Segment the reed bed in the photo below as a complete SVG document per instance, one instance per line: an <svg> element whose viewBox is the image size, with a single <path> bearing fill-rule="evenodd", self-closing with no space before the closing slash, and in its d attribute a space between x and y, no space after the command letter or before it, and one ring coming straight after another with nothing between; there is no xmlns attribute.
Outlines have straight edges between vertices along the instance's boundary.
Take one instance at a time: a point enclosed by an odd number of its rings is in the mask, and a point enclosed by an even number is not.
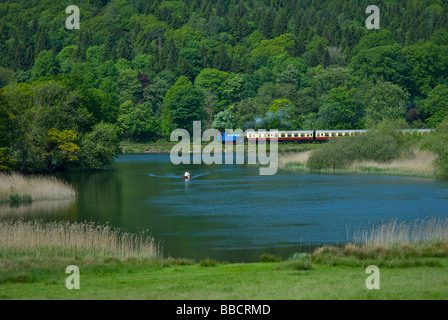
<svg viewBox="0 0 448 320"><path fill-rule="evenodd" d="M54 177L46 176L25 176L17 173L9 174L0 173L0 202L9 202L16 197L25 198L29 201L39 201L62 200L70 199L76 197L76 191L70 184Z"/></svg>
<svg viewBox="0 0 448 320"><path fill-rule="evenodd" d="M434 160L437 156L431 152L424 150L415 150L412 156L403 156L398 159L393 160L389 162L365 161L356 161L352 164L346 167L339 169L324 169L318 170L318 172L325 173L335 173L366 174L390 174L408 176L433 177L435 171ZM311 171L307 166L307 161L314 150L297 153L284 153L279 156L279 168L294 171Z"/></svg>
<svg viewBox="0 0 448 320"><path fill-rule="evenodd" d="M402 157L398 159L390 161L391 162L382 163L371 161L358 161L349 167L350 170L355 171L364 171L369 169L388 172L400 172L405 173L411 175L420 175L427 176L434 175L435 169L433 162L436 157L436 155L428 151L423 150L419 150L414 152L414 157Z"/></svg>
<svg viewBox="0 0 448 320"><path fill-rule="evenodd" d="M359 229L354 231L352 236L354 244L371 246L390 247L399 244L399 245L406 244L416 244L436 242L448 242L448 218L433 218L428 220L417 220L410 223L393 220L385 223L376 223L366 230L367 229Z"/></svg>
<svg viewBox="0 0 448 320"><path fill-rule="evenodd" d="M289 169L294 170L297 168L292 164L300 164L305 165L309 158L309 157L313 151L314 150L307 150L309 151L299 152L293 152L281 153L278 158L278 165L280 169Z"/></svg>
<svg viewBox="0 0 448 320"><path fill-rule="evenodd" d="M101 225L94 223L51 222L35 221L13 220L0 220L0 251L10 252L16 255L35 256L45 258L51 256L63 257L90 256L94 258L105 257L130 258L154 258L159 256L159 247L153 238L144 233L137 235L130 233L125 233L109 225Z"/></svg>

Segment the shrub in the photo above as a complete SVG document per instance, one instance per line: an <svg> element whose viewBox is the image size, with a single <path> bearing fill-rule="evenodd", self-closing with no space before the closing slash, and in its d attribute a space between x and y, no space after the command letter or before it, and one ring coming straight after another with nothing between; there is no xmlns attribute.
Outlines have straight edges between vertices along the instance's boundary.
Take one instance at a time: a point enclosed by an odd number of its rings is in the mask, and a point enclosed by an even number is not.
<svg viewBox="0 0 448 320"><path fill-rule="evenodd" d="M281 261L281 258L270 254L262 254L260 257L260 262L268 263L279 262Z"/></svg>
<svg viewBox="0 0 448 320"><path fill-rule="evenodd" d="M308 253L294 253L290 258L290 260L301 260L306 258L310 256L309 255Z"/></svg>
<svg viewBox="0 0 448 320"><path fill-rule="evenodd" d="M216 260L212 259L207 259L205 260L201 260L200 262L200 266L203 267L215 267L216 265Z"/></svg>
<svg viewBox="0 0 448 320"><path fill-rule="evenodd" d="M447 179L448 177L448 116L445 121L440 124L437 128L431 144L430 148L433 152L437 154L437 157L434 162L436 166L438 176Z"/></svg>
<svg viewBox="0 0 448 320"><path fill-rule="evenodd" d="M336 139L330 141L319 149L312 153L307 163L308 168L312 170L329 169L338 169L346 167L357 161L369 161L388 162L399 157L400 153L400 148L399 143L393 135L387 135L379 131L372 131L357 135L353 137L345 137Z"/></svg>
<svg viewBox="0 0 448 320"><path fill-rule="evenodd" d="M280 264L277 268L277 270L293 270L297 271L306 270L310 270L314 269L314 265L312 263L309 259L303 259L299 260L292 260L286 261Z"/></svg>

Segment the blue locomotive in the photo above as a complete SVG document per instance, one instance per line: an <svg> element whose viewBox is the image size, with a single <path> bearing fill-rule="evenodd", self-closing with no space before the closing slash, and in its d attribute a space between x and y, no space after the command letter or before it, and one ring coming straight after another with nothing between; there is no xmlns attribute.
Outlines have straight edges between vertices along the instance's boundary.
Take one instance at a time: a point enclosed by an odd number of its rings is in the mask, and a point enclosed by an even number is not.
<svg viewBox="0 0 448 320"><path fill-rule="evenodd" d="M244 143L245 136L243 135L245 134L237 134L233 133L231 134L221 133L217 138L218 140L216 141L221 142L224 144L229 141L229 142L233 144L237 144Z"/></svg>

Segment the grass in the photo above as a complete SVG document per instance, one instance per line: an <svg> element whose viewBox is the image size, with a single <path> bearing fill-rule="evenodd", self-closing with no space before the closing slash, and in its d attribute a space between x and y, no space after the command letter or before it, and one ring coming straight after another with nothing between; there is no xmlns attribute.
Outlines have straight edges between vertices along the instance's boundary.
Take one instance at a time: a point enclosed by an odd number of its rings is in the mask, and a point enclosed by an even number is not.
<svg viewBox="0 0 448 320"><path fill-rule="evenodd" d="M142 251L141 241L129 235L126 239L135 239L130 245L123 235L111 227L87 224L49 223L14 221L3 222L0 228L0 299L214 299L237 300L270 299L448 299L448 280L445 275L448 265L448 238L447 233L448 219L432 219L405 224L393 221L354 231L357 241L341 246L323 246L310 253L296 253L284 262L269 254L261 255L259 263L236 264L220 263L212 259L203 260L198 263L187 259L162 258L152 240L146 243L151 245ZM81 276L81 290L67 290L65 286L65 268L69 265L78 265ZM365 268L370 265L379 266L381 273L381 290L366 290L365 283L367 276Z"/></svg>
<svg viewBox="0 0 448 320"><path fill-rule="evenodd" d="M9 174L0 173L0 203L4 202L8 202L12 204L19 204L25 202L63 200L72 199L76 197L76 190L69 184L54 177L40 176L25 176L17 173Z"/></svg>
<svg viewBox="0 0 448 320"><path fill-rule="evenodd" d="M40 278L30 282L33 275L28 272L10 276L9 282L0 283L0 299L148 299L155 300L160 299L193 300L209 299L224 300L266 300L331 299L448 299L448 281L446 277L446 270L448 266L448 259L440 259L442 267L411 267L403 269L381 269L381 290L366 290L365 283L367 276L363 267L331 266L324 264L316 264L313 268L308 270L283 267L282 263L218 264L212 268L204 268L196 264L184 266L173 264L164 266L153 264L131 266L115 263L101 269L80 265L80 290L66 290L65 285L65 266L58 266Z"/></svg>

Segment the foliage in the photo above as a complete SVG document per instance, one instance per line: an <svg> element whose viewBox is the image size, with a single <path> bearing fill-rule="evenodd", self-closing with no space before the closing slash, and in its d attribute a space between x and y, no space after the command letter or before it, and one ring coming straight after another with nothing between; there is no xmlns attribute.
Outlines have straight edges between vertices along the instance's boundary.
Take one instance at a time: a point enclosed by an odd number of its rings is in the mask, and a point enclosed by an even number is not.
<svg viewBox="0 0 448 320"><path fill-rule="evenodd" d="M385 119L407 119L415 127L435 127L446 117L446 88L448 76L448 2L408 0L399 2L380 0L377 4L381 9L381 30L365 29L365 8L370 4L364 0L353 6L342 0L219 1L215 2L182 0L176 1L120 1L81 0L77 3L82 13L82 30L67 30L64 25L66 2L56 0L51 3L21 0L6 0L0 6L0 147L7 147L21 170L49 170L45 138L50 129L73 131L76 136L74 143L82 148L81 141L94 125L103 122L116 125L122 129L121 138L142 142L169 136L172 129L179 127L191 129L192 120L202 120L204 126L211 126L215 117L219 120L231 112L233 126L241 128L312 129L364 128ZM63 166L75 165L76 161L64 162ZM278 107L286 100L288 107Z"/></svg>
<svg viewBox="0 0 448 320"><path fill-rule="evenodd" d="M134 107L129 100L122 105L121 113L119 117L118 122L123 132L123 136L126 140L129 139L133 141L140 142L154 141L157 137L159 126L151 106L149 103L143 103ZM131 111L126 108L126 103L130 107Z"/></svg>
<svg viewBox="0 0 448 320"><path fill-rule="evenodd" d="M365 161L388 162L399 157L403 148L405 147L405 141L401 134L396 132L397 129L403 129L403 124L399 121L384 120L375 127L371 131L359 133L352 137L343 137L330 141L321 148L312 153L306 165L312 170L328 169L338 169L346 167L356 161Z"/></svg>
<svg viewBox="0 0 448 320"><path fill-rule="evenodd" d="M426 142L426 147L432 150L437 156L434 162L437 168L437 174L444 179L448 179L448 116L445 120L438 125L434 135L428 139L427 144Z"/></svg>
<svg viewBox="0 0 448 320"><path fill-rule="evenodd" d="M93 127L93 130L84 136L82 140L81 147L82 152L80 158L82 167L90 169L102 169L112 164L115 156L121 151L119 146L120 138L119 131L114 125L101 122Z"/></svg>
<svg viewBox="0 0 448 320"><path fill-rule="evenodd" d="M445 119L448 114L448 85L439 85L430 91L427 98L421 103L420 112L430 127L434 127Z"/></svg>
<svg viewBox="0 0 448 320"><path fill-rule="evenodd" d="M66 163L78 160L78 155L80 151L80 147L73 142L77 139L77 134L72 130L64 130L60 131L56 128L52 128L47 132L47 136L45 139L45 150L42 156L47 165L49 169L53 167L58 168L65 167ZM55 163L53 166L53 160Z"/></svg>
<svg viewBox="0 0 448 320"><path fill-rule="evenodd" d="M0 148L0 172L13 172L14 168L15 168L16 160L14 159L10 156L8 148Z"/></svg>
<svg viewBox="0 0 448 320"><path fill-rule="evenodd" d="M175 128L183 128L191 132L192 132L193 124L194 121L201 121L203 118L202 110L203 100L203 95L201 90L195 87L190 85L182 88L168 101L166 107L169 111Z"/></svg>
<svg viewBox="0 0 448 320"><path fill-rule="evenodd" d="M410 104L410 95L399 86L388 82L377 82L369 91L367 95L367 102L365 114L365 122L371 125L380 122L385 119L389 119L394 120L403 119Z"/></svg>

